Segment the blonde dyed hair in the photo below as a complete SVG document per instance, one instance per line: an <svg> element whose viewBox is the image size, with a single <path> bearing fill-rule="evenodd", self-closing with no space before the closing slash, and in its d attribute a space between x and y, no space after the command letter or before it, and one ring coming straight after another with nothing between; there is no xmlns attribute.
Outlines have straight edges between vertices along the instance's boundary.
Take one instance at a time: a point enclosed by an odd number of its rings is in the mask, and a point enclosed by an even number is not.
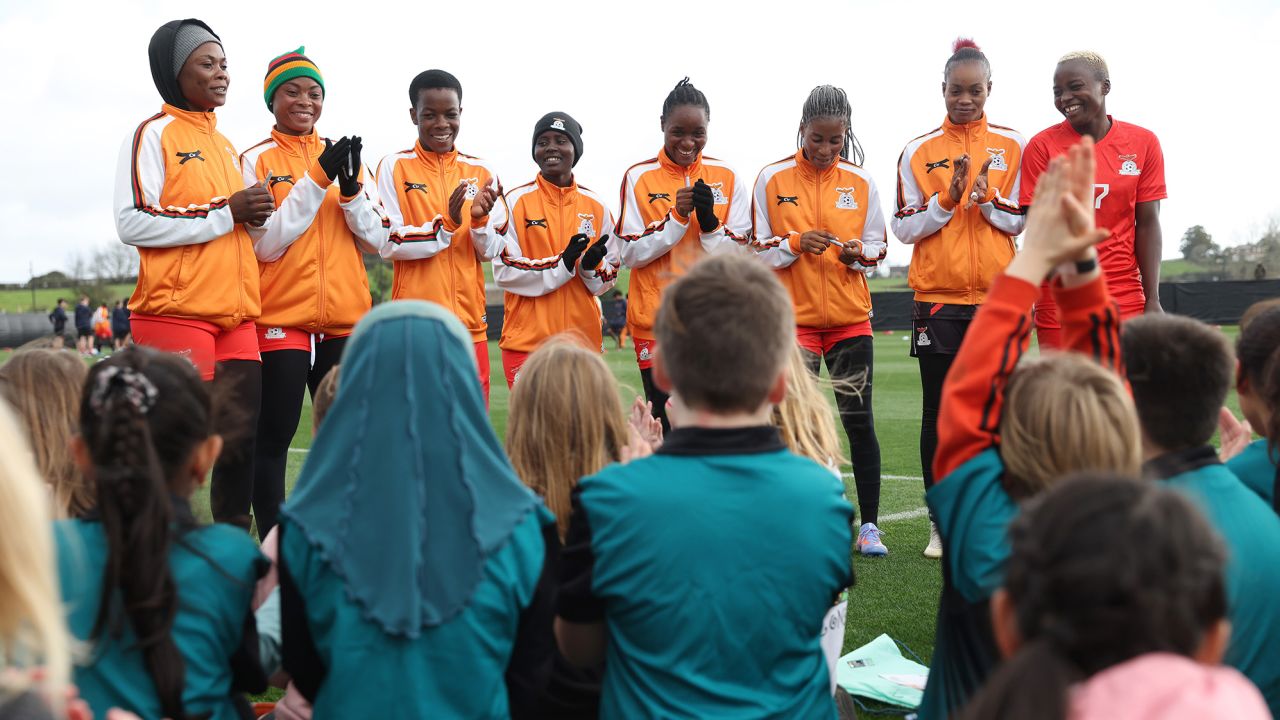
<svg viewBox="0 0 1280 720"><path fill-rule="evenodd" d="M321 425L336 397L340 375L340 365L334 365L325 375L317 386L313 401L313 431L318 432Z"/></svg>
<svg viewBox="0 0 1280 720"><path fill-rule="evenodd" d="M50 349L24 349L14 354L0 369L0 392L17 414L31 447L39 473L51 487L58 514L62 516L82 516L95 506L95 489L76 465L70 451L70 439L77 432L82 388L88 371L84 362L76 353Z"/></svg>
<svg viewBox="0 0 1280 720"><path fill-rule="evenodd" d="M848 461L842 453L832 407L823 393L823 382L809 370L803 351L797 344L790 354L786 371L786 394L782 402L774 407L773 424L778 427L783 440L793 453L812 459L821 464L838 468Z"/></svg>
<svg viewBox="0 0 1280 720"><path fill-rule="evenodd" d="M1105 59L1098 53L1091 51L1073 51L1062 56L1058 61L1058 65L1074 61L1082 62L1092 70L1099 81L1109 80L1109 70Z"/></svg>
<svg viewBox="0 0 1280 720"><path fill-rule="evenodd" d="M561 539L566 535L570 513L570 494L581 478L593 474L619 459L620 450L627 442L627 428L616 382L600 354L585 348L570 336L556 336L547 341L527 358L512 389L506 436L506 449L515 470L525 484L539 494L556 517Z"/></svg>
<svg viewBox="0 0 1280 720"><path fill-rule="evenodd" d="M41 683L46 699L58 714L63 710L70 668L69 636L65 623L58 583L49 502L29 448L14 414L4 402L0 402L0 667L43 668L46 675ZM25 689L8 684L1 692L21 691Z"/></svg>
<svg viewBox="0 0 1280 720"><path fill-rule="evenodd" d="M1031 496L1049 487L1063 476L1078 472L1104 472L1138 476L1141 464L1141 441L1138 418L1133 401L1120 378L1091 359L1078 354L1062 353L1023 364L1010 376L1003 415L1000 422L1001 455L1010 475L1010 493L1018 498Z"/></svg>

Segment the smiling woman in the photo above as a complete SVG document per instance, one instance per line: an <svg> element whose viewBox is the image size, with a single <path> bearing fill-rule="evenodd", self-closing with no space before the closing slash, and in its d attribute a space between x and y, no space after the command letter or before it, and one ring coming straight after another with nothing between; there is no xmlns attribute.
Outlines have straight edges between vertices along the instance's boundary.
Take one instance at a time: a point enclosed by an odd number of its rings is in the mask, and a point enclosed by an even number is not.
<svg viewBox="0 0 1280 720"><path fill-rule="evenodd" d="M218 131L214 110L225 103L230 80L221 40L203 21L188 19L171 21L155 31L148 48L152 77L164 103L160 111L140 124L123 145L118 166L115 202L117 231L122 242L137 247L141 260L137 288L128 304L132 310L131 329L136 343L187 356L205 379L228 385L230 401L242 408L250 428L256 421L261 374L253 323L260 313L258 270L247 225L261 225L274 210L269 193L262 187L245 188L233 144ZM252 476L252 435L243 446L230 447L214 471L214 518L249 527L247 486Z"/></svg>

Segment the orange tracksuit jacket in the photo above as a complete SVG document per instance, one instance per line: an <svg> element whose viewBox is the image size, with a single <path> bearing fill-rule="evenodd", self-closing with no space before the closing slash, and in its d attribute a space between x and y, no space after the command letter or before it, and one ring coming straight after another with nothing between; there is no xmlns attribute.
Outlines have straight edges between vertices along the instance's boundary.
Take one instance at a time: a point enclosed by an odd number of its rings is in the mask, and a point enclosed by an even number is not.
<svg viewBox="0 0 1280 720"><path fill-rule="evenodd" d="M739 182L733 170L718 160L700 154L690 166L682 167L670 160L663 149L657 157L632 166L624 176L621 189L621 212L616 233L622 239L621 260L631 269L628 304L628 328L633 337L648 340L654 339L652 330L663 288L685 273L697 261L723 244L738 245L749 242L751 226L749 189ZM699 178L711 186L715 196L715 213L721 224L710 233L702 233L696 217L681 217L674 208L677 189L695 184Z"/></svg>
<svg viewBox="0 0 1280 720"><path fill-rule="evenodd" d="M757 178L753 194L754 246L767 265L777 269L778 275L792 296L798 326L823 329L843 327L868 321L872 313L871 300L864 272L873 270L882 253L886 237L885 223L876 186L866 170L841 159L819 173L800 150L794 155L765 167ZM832 246L820 256L800 251L800 234L812 230L827 230L843 242L866 243L878 248L865 265L847 266L839 261L840 248Z"/></svg>
<svg viewBox="0 0 1280 720"><path fill-rule="evenodd" d="M390 223L390 235L381 256L394 262L392 299L424 299L450 308L469 330L475 342L484 341L487 322L485 307L485 280L481 263L498 255L503 250L508 211L496 173L484 161L455 151L438 155L415 143L414 148L382 158L378 171L378 194ZM470 213L472 197L491 181L500 195L489 215L473 225ZM467 199L461 210L461 224L455 227L448 215L448 199L460 182L468 184Z"/></svg>
<svg viewBox="0 0 1280 720"><path fill-rule="evenodd" d="M234 221L227 199L244 186L237 154L230 142L216 130L215 113L187 111L165 104L160 112L143 122L123 145L119 160L114 204L117 232L122 242L138 247L140 259L138 283L129 303L133 313L205 321L227 331L260 316L259 276L251 238L244 226Z"/></svg>
<svg viewBox="0 0 1280 720"><path fill-rule="evenodd" d="M366 183L354 197L342 197L338 184L330 181L316 161L325 148L324 139L314 132L306 136L290 136L273 129L270 138L252 147L240 157L246 186L266 182L275 200L276 211L261 228L248 227L259 262L262 303L260 326L290 328L333 336L347 335L372 305L362 252L378 254L389 236L389 224Z"/></svg>
<svg viewBox="0 0 1280 720"><path fill-rule="evenodd" d="M572 235L582 233L594 241L614 228L613 217L599 196L589 189L576 184L563 188L554 185L538 174L536 180L506 193L511 215L505 238L505 248L493 262L494 280L505 291L503 327L499 345L504 351L531 352L549 336L566 331L578 334L593 348L600 348L602 341L600 312L594 298L611 289L616 282L620 261L617 235L605 241L609 252L596 268L587 268L579 262L576 272L569 272L560 258Z"/></svg>
<svg viewBox="0 0 1280 720"><path fill-rule="evenodd" d="M944 387L938 427L938 446L934 461L934 477L942 480L965 463L1000 442L999 425L1008 381L1028 347L1032 324L1032 307L1040 296L1040 286L1002 274L994 279L986 301L978 311L950 370ZM1090 356L1103 365L1125 378L1119 339L1119 308L1107 289L1104 277L1069 290L1053 283L1053 294L1062 309L1064 349Z"/></svg>
<svg viewBox="0 0 1280 720"><path fill-rule="evenodd" d="M958 126L945 119L941 127L911 141L900 155L895 213L890 228L902 242L914 245L908 280L917 301L946 304L981 305L994 277L1008 265L1017 250L1013 239L1024 228L1025 216L1018 204L1021 155L1026 142L1015 130L988 124L985 115L978 120ZM952 204L948 193L954 160L966 152L971 159L966 195L959 207ZM985 160L990 159L987 194L966 210L964 205Z"/></svg>

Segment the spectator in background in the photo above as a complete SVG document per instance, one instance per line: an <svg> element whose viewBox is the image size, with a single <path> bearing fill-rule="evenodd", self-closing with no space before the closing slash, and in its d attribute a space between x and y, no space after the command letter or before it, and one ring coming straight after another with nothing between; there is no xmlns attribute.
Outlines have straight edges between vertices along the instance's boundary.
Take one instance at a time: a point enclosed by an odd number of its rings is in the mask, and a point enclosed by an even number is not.
<svg viewBox="0 0 1280 720"><path fill-rule="evenodd" d="M605 322L604 333L615 339L617 349L622 349L625 343L626 332L627 298L620 291L614 290L607 304L603 304L603 314Z"/></svg>
<svg viewBox="0 0 1280 720"><path fill-rule="evenodd" d="M93 327L94 333L94 354L98 353L100 349L106 347L112 340L112 335L111 314L106 303L102 303L94 313Z"/></svg>
<svg viewBox="0 0 1280 720"><path fill-rule="evenodd" d="M58 297L55 307L48 317L53 326L54 338L53 347L56 349L63 349L65 340L64 339L68 316L66 310L66 300Z"/></svg>
<svg viewBox="0 0 1280 720"><path fill-rule="evenodd" d="M92 327L93 311L89 304L89 298L82 294L75 309L75 325L77 333L77 348L82 355L90 355L92 348Z"/></svg>
<svg viewBox="0 0 1280 720"><path fill-rule="evenodd" d="M113 334L115 350L123 349L130 341L130 312L124 300L117 300L111 314L111 329Z"/></svg>

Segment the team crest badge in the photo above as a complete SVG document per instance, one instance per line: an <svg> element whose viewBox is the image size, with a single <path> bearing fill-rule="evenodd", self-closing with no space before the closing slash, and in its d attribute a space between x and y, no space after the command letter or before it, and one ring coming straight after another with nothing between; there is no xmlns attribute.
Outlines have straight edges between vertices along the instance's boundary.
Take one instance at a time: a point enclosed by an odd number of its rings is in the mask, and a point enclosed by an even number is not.
<svg viewBox="0 0 1280 720"><path fill-rule="evenodd" d="M555 118L551 124L550 129L562 131L566 131L566 127L563 119L559 118Z"/></svg>
<svg viewBox="0 0 1280 720"><path fill-rule="evenodd" d="M838 209L855 210L859 208L854 195L855 187L835 187L838 197L835 206Z"/></svg>
<svg viewBox="0 0 1280 720"><path fill-rule="evenodd" d="M916 345L920 347L930 346L932 344L927 332L927 327L921 327L917 326L916 330L918 334L916 341Z"/></svg>
<svg viewBox="0 0 1280 720"><path fill-rule="evenodd" d="M715 205L728 205L728 200L723 191L723 182L710 183L709 186L712 190Z"/></svg>
<svg viewBox="0 0 1280 720"><path fill-rule="evenodd" d="M996 170L1007 171L1008 167L1005 158L1005 148L988 148L986 150L991 161L989 170Z"/></svg>
<svg viewBox="0 0 1280 720"><path fill-rule="evenodd" d="M463 181L467 184L467 188L465 192L465 200L471 200L477 196L479 189L478 178L474 177L469 178L464 178Z"/></svg>
<svg viewBox="0 0 1280 720"><path fill-rule="evenodd" d="M646 346L641 348L639 355L639 361L647 361L651 360L651 353L649 347Z"/></svg>
<svg viewBox="0 0 1280 720"><path fill-rule="evenodd" d="M284 339L286 336L283 328L277 327L271 327L264 334L264 339L269 340L275 340Z"/></svg>
<svg viewBox="0 0 1280 720"><path fill-rule="evenodd" d="M578 233L586 235L593 238L595 234L594 223L594 215L589 213L578 213L579 223Z"/></svg>
<svg viewBox="0 0 1280 720"><path fill-rule="evenodd" d="M1119 155L1120 166L1119 175L1136 176L1140 175L1141 171L1136 162L1137 154L1130 154L1128 155Z"/></svg>

